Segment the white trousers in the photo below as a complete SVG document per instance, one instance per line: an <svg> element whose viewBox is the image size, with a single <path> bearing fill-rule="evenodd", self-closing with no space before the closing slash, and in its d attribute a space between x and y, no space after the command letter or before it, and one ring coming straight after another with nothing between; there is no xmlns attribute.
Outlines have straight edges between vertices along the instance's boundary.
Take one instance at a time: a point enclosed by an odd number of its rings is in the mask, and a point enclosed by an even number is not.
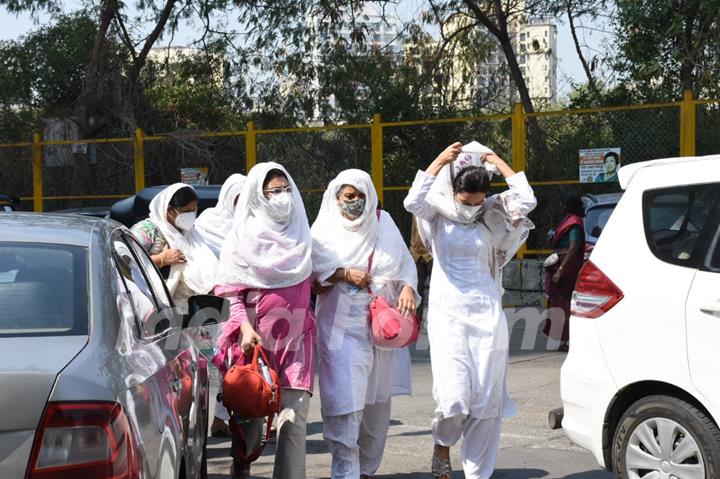
<svg viewBox="0 0 720 479"><path fill-rule="evenodd" d="M469 416L460 415L448 418L434 418L432 425L433 438L436 444L448 447L454 446L462 436L461 457L464 474L466 479L487 479L491 477L495 467L496 457L500 442L501 418L479 419Z"/></svg>
<svg viewBox="0 0 720 479"><path fill-rule="evenodd" d="M331 474L331 479L357 479L362 475L374 476L380 466L384 451L389 425L391 409L391 400L385 403L378 403L366 406L363 410L339 416L323 416L323 422L324 437L329 446L332 457Z"/></svg>

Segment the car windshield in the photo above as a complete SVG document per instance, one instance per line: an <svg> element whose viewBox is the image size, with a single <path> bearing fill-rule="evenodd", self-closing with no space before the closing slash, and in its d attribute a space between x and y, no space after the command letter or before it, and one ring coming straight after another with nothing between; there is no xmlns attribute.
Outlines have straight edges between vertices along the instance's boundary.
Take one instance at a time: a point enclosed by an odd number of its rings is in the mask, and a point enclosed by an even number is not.
<svg viewBox="0 0 720 479"><path fill-rule="evenodd" d="M595 243L599 237L615 207L617 204L606 204L592 207L587 210L584 222L587 235L587 240L593 243Z"/></svg>
<svg viewBox="0 0 720 479"><path fill-rule="evenodd" d="M39 244L7 243L0 243L0 337L86 335L88 331L87 251L81 247Z"/></svg>

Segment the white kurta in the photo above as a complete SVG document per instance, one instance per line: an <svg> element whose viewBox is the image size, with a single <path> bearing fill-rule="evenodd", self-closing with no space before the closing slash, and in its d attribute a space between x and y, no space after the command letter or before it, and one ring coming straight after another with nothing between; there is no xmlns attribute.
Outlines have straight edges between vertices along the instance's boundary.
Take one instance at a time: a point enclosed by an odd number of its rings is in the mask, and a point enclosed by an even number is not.
<svg viewBox="0 0 720 479"><path fill-rule="evenodd" d="M523 217L535 207L536 200L524 174L519 173L507 179L510 190L486 199L482 222L466 224L457 223L439 214L425 199L436 177L421 171L417 175L405 203L406 209L421 219L424 237L429 244L434 258L430 289L428 317L428 330L433 378L433 395L437 405L437 416L448 418L461 415L482 419L512 416L517 411L507 391L506 376L509 342L508 328L501 301L502 294L500 269L512 256L525 238L532 223Z"/></svg>
<svg viewBox="0 0 720 479"><path fill-rule="evenodd" d="M330 291L317 297L316 314L318 328L319 374L320 391L323 416L339 416L364 409L366 404L386 403L393 394L410 394L410 356L407 348L389 350L377 348L372 344L369 325L369 309L370 297L367 290L360 290L343 282L334 286ZM415 289L417 280L414 263L408 249L404 248L393 260L402 263L402 276L408 280L387 282L381 277L373 276L373 290L376 294L384 296L390 304L395 304L404 285L408 284ZM387 241L391 235L394 242L403 242L400 233L390 216L383 211L380 224L381 237L378 241ZM387 253L378 248L375 254L376 261L382 261ZM363 264L348 265L362 270ZM367 269L367 258L363 267Z"/></svg>

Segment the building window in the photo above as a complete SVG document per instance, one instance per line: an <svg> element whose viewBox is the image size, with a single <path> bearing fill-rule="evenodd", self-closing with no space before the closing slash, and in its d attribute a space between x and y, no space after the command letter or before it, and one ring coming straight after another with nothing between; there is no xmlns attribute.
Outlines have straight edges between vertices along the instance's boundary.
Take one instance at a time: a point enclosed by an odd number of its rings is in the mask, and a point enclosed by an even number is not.
<svg viewBox="0 0 720 479"><path fill-rule="evenodd" d="M525 33L521 33L520 36L520 41L524 41L526 37L526 34Z"/></svg>

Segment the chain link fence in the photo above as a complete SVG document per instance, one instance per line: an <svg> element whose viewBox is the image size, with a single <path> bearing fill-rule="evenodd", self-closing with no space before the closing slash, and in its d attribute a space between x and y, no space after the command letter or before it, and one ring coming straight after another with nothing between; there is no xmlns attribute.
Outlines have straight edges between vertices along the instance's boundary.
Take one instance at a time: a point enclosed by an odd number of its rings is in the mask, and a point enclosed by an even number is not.
<svg viewBox="0 0 720 479"><path fill-rule="evenodd" d="M242 132L230 134L211 134L207 135L189 134L180 134L146 138L144 143L145 185L167 185L181 181L181 169L186 168L208 168L208 184L222 184L226 178L235 173L245 173L246 159L245 136Z"/></svg>
<svg viewBox="0 0 720 479"><path fill-rule="evenodd" d="M30 144L25 144L16 146L10 145L0 147L0 194L12 195L22 199L21 206L23 210L32 210L33 206L32 200L33 192L32 159L32 148Z"/></svg>
<svg viewBox="0 0 720 479"><path fill-rule="evenodd" d="M128 195L134 189L134 158L133 145L130 139L115 139L111 141L82 143L48 142L43 145L42 152L43 171L42 178L45 211L51 211L67 209L97 207L109 207L114 202Z"/></svg>
<svg viewBox="0 0 720 479"><path fill-rule="evenodd" d="M476 140L492 148L509 163L516 160L515 170L524 167L540 204L531 217L537 226L527 242L530 251L549 248L546 235L561 219L564 197L571 193L598 194L620 191L618 183L580 183L579 178L579 150L598 148L620 148L622 164L681 155L681 134L695 131L696 155L720 152L720 101L686 100L682 103L524 114L517 109L515 114L467 118L284 129L209 133L187 132L158 136L83 141L48 141L41 143L43 199L44 211L99 206L108 207L117 200L134 194L136 185L165 185L180 181L182 168L208 168L208 184L220 184L233 173L247 173L247 166L257 162L276 161L286 166L302 191L310 222L316 217L326 185L341 171L352 167L372 172L374 157L376 171L383 170L384 208L392 215L403 235L409 240L412 219L403 208L403 201L418 169L425 169L440 151L455 141L467 142ZM25 198L23 209L32 210L33 184L33 143L0 146L0 192ZM682 113L684 109L696 112L690 126ZM491 192L504 190L503 181L496 177ZM136 178L135 163L144 165L144 177ZM524 122L524 135L512 131Z"/></svg>
<svg viewBox="0 0 720 479"><path fill-rule="evenodd" d="M371 131L369 126L362 125L358 127L348 127L288 130L259 130L257 136L257 162L273 161L284 165L302 192L307 215L311 223L317 215L321 204L324 191L330 181L344 170L353 168L369 172L371 167Z"/></svg>
<svg viewBox="0 0 720 479"><path fill-rule="evenodd" d="M564 198L571 194L599 194L621 192L618 182L602 183L580 182L579 159L579 150L621 148L621 165L654 159L678 156L680 152L680 111L676 104L657 108L629 109L613 109L609 111L590 111L572 114L568 112L528 115L526 145L526 172L530 181L535 183L534 189L540 205L530 216L537 226L528 239L527 246L531 251L548 248L547 232L556 226L562 218L564 207ZM538 128L544 142L537 142Z"/></svg>

